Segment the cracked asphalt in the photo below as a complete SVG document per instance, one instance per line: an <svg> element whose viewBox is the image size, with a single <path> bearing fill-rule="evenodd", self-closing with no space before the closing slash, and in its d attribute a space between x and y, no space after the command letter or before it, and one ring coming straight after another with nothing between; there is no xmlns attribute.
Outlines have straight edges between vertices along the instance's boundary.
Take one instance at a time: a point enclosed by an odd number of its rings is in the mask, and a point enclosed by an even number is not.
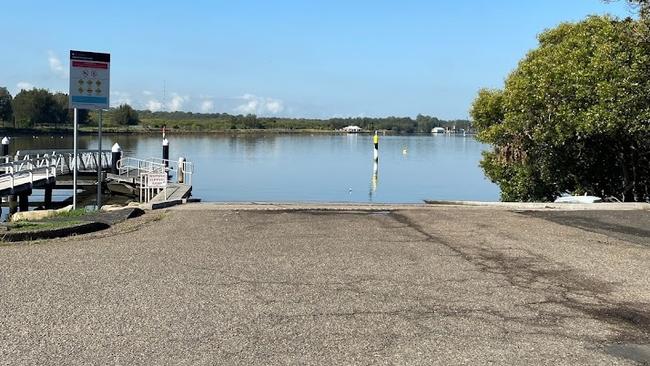
<svg viewBox="0 0 650 366"><path fill-rule="evenodd" d="M520 212L470 207L384 207L380 209L264 209L192 204L162 212L153 212L98 233L64 239L0 246L0 364L233 364L237 365L264 364L541 365L637 365L650 363L650 238L646 235L649 211L593 212Z"/></svg>

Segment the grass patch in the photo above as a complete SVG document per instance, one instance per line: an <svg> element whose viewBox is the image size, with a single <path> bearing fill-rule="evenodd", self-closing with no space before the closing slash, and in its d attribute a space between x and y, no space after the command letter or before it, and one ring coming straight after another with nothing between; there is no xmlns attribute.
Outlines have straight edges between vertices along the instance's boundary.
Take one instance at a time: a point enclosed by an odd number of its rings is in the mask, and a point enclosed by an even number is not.
<svg viewBox="0 0 650 366"><path fill-rule="evenodd" d="M65 212L60 212L49 218L69 218L80 217L86 215L86 214L94 212L95 211L87 211L84 208L78 209Z"/></svg>
<svg viewBox="0 0 650 366"><path fill-rule="evenodd" d="M11 224L7 226L9 231L19 232L30 231L50 230L74 226L83 223L79 221L50 221L30 222L26 221L24 222L18 222Z"/></svg>

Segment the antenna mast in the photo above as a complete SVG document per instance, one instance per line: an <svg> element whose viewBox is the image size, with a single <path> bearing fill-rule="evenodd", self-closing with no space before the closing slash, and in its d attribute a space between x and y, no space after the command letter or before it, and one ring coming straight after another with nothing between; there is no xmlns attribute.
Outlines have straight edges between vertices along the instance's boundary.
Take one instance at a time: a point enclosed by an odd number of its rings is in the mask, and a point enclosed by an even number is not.
<svg viewBox="0 0 650 366"><path fill-rule="evenodd" d="M166 111L166 80L163 80L163 100L162 111Z"/></svg>

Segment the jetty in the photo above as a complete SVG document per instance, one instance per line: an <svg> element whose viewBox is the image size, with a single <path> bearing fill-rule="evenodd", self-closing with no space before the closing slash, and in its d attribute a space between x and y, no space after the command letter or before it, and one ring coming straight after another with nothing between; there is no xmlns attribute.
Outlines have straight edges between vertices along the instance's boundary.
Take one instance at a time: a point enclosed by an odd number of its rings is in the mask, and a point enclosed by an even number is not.
<svg viewBox="0 0 650 366"><path fill-rule="evenodd" d="M153 208L166 207L180 203L191 195L192 189L193 164L182 158L176 161L165 159L150 158L144 159L126 157L119 160L116 165L116 169L107 175L108 189L114 192L130 194L139 197L140 203L150 203Z"/></svg>
<svg viewBox="0 0 650 366"><path fill-rule="evenodd" d="M76 188L81 190L106 189L115 194L123 194L131 196L143 203L151 203L154 208L174 205L189 197L192 191L193 164L181 158L177 161L155 158L142 159L124 156L119 145L115 144L111 150L77 150L76 156L72 150L63 149L43 150L20 150L13 154L8 154L8 144L3 144L3 154L0 158L0 196L4 202L8 203L10 215L18 211L27 211L30 206L49 208L53 207L52 196L54 190L69 190L74 188L73 176L76 168L77 175ZM35 189L44 189L43 203L30 203L30 197Z"/></svg>

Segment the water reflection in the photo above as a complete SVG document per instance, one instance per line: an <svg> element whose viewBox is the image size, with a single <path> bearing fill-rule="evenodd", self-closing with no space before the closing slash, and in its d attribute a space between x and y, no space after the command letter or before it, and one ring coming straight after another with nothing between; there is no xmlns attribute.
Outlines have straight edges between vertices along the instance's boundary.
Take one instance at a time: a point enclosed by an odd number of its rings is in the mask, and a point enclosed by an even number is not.
<svg viewBox="0 0 650 366"><path fill-rule="evenodd" d="M10 140L10 152L13 153L20 150L40 150L71 149L73 148L72 139L61 135L45 135L41 136L22 136L12 137ZM88 139L79 139L78 149L88 149Z"/></svg>
<svg viewBox="0 0 650 366"><path fill-rule="evenodd" d="M488 148L469 137L443 135L439 136L381 136L382 182L379 188L378 166L373 165L370 186L367 177L369 162L373 161L373 135L304 134L178 135L169 132L170 159L177 160L180 155L194 163L195 169L193 194L205 201L270 201L393 202L400 203L419 202L423 199L438 199L499 200L499 189L486 179L478 165L482 151ZM145 158L162 156L162 137L158 135L118 135L104 134L102 145L108 147L118 141L127 155ZM72 138L58 136L33 138L29 137L15 137L10 149L72 148ZM79 149L97 148L96 136L79 136Z"/></svg>
<svg viewBox="0 0 650 366"><path fill-rule="evenodd" d="M373 194L377 191L378 181L378 161L375 160L373 163L373 173L371 179L370 189L369 196L369 201L373 202Z"/></svg>

